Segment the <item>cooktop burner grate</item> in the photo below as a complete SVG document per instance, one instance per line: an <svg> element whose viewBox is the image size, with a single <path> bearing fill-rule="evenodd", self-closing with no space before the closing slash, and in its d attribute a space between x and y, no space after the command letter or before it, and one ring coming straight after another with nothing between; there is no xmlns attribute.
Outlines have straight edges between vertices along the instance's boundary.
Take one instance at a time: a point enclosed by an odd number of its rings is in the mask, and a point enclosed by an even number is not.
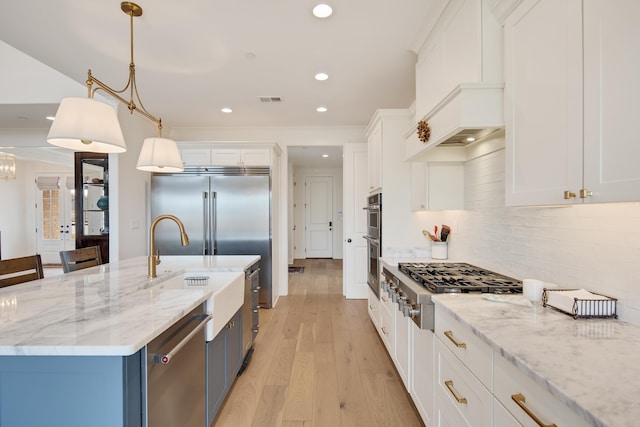
<svg viewBox="0 0 640 427"><path fill-rule="evenodd" d="M465 263L399 263L398 266L401 271L409 276L418 283L432 292L437 293L465 293L472 292L495 293L522 293L522 282L518 280Z"/></svg>

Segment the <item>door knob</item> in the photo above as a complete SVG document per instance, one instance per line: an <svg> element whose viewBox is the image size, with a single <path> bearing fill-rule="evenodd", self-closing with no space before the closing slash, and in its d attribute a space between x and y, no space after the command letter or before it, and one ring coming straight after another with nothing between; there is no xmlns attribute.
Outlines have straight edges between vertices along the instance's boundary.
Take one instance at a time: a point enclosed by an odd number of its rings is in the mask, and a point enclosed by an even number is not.
<svg viewBox="0 0 640 427"><path fill-rule="evenodd" d="M350 237L348 240L347 238L347 243L351 243L352 241L352 240Z"/></svg>

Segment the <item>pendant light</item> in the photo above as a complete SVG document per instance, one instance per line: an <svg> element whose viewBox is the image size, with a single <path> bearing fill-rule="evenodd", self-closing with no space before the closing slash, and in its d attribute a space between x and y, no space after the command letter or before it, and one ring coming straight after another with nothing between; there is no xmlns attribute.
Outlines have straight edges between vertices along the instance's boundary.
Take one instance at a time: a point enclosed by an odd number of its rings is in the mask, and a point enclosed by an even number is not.
<svg viewBox="0 0 640 427"><path fill-rule="evenodd" d="M162 170L167 164L183 166L175 141L168 139L162 138L162 121L148 112L144 106L139 96L136 82L133 43L133 18L141 16L143 12L140 6L132 2L121 2L121 10L130 17L130 60L128 80L124 88L120 90L113 89L93 76L90 69L87 78L88 98L64 98L61 103L47 138L48 143L73 150L103 153L120 153L126 151L126 146L116 111L113 107L94 98L95 93L100 90L127 106L131 113L135 112L142 115L154 123L158 130L158 139L165 140L161 145L163 150L169 150L162 156L155 156L162 159L163 165L147 164L145 171L155 167ZM123 97L128 90L129 100Z"/></svg>

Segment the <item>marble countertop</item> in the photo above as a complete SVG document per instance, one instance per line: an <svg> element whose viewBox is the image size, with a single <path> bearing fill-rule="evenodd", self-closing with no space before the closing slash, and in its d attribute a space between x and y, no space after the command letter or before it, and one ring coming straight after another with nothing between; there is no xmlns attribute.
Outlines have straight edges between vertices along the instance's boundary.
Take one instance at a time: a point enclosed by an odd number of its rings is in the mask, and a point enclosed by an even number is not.
<svg viewBox="0 0 640 427"><path fill-rule="evenodd" d="M163 256L156 279L147 278L147 257L138 257L73 272L0 289L0 355L112 355L123 356L133 354L194 308L204 302L223 287L230 283L248 267L259 260L260 256ZM182 282L185 272L227 272L227 274L213 274L207 287L184 287L174 285ZM166 286L170 281L175 282L173 286Z"/></svg>
<svg viewBox="0 0 640 427"><path fill-rule="evenodd" d="M540 306L528 307L509 303L488 301L478 294L439 294L432 297L433 301L470 327L474 333L560 400L595 426L621 427L638 425L640 418L640 400L637 395L640 390L640 327L613 319L574 319L553 309ZM523 302L523 296L504 296L516 302Z"/></svg>

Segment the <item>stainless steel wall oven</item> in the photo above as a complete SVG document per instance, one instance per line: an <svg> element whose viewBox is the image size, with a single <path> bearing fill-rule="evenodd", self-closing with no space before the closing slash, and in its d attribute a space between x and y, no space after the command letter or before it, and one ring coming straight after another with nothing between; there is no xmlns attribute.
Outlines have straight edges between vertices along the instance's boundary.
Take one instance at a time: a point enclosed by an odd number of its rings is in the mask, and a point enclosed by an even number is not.
<svg viewBox="0 0 640 427"><path fill-rule="evenodd" d="M376 194L368 197L367 206L364 208L367 212L367 235L363 237L367 240L369 261L368 262L367 283L374 293L379 299L380 281L380 267L381 245L381 211L382 197L380 192Z"/></svg>

